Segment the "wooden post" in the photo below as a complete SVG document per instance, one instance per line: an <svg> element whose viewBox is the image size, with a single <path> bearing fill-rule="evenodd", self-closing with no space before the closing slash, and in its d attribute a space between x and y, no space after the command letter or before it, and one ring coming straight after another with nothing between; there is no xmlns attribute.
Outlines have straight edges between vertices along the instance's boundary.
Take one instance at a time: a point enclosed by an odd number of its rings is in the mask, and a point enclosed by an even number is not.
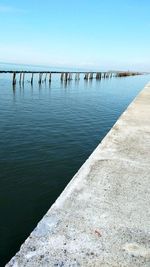
<svg viewBox="0 0 150 267"><path fill-rule="evenodd" d="M19 84L21 84L22 77L22 73L20 73Z"/></svg>
<svg viewBox="0 0 150 267"><path fill-rule="evenodd" d="M88 73L85 73L84 79L87 80L88 80Z"/></svg>
<svg viewBox="0 0 150 267"><path fill-rule="evenodd" d="M46 72L44 81L46 84L47 74Z"/></svg>
<svg viewBox="0 0 150 267"><path fill-rule="evenodd" d="M25 77L25 73L23 73L22 84L24 84Z"/></svg>
<svg viewBox="0 0 150 267"><path fill-rule="evenodd" d="M42 73L39 73L39 84L43 83L42 82Z"/></svg>
<svg viewBox="0 0 150 267"><path fill-rule="evenodd" d="M60 79L61 79L62 82L64 78L64 73L62 71L61 75Z"/></svg>
<svg viewBox="0 0 150 267"><path fill-rule="evenodd" d="M51 81L51 71L49 74L49 84Z"/></svg>
<svg viewBox="0 0 150 267"><path fill-rule="evenodd" d="M89 79L93 79L93 73L90 73L89 75Z"/></svg>
<svg viewBox="0 0 150 267"><path fill-rule="evenodd" d="M68 73L65 73L65 81L69 80L68 79Z"/></svg>
<svg viewBox="0 0 150 267"><path fill-rule="evenodd" d="M80 80L80 73L76 73L75 76L75 80Z"/></svg>
<svg viewBox="0 0 150 267"><path fill-rule="evenodd" d="M41 81L41 74L39 72L39 80L38 82L40 85Z"/></svg>
<svg viewBox="0 0 150 267"><path fill-rule="evenodd" d="M72 73L69 73L68 78L68 80L72 80Z"/></svg>
<svg viewBox="0 0 150 267"><path fill-rule="evenodd" d="M96 79L99 80L101 79L102 75L102 74L103 73L100 72L96 73Z"/></svg>
<svg viewBox="0 0 150 267"><path fill-rule="evenodd" d="M32 72L31 81L31 85L33 85L33 76L34 74Z"/></svg>
<svg viewBox="0 0 150 267"><path fill-rule="evenodd" d="M13 85L16 85L16 72L14 72L13 75Z"/></svg>

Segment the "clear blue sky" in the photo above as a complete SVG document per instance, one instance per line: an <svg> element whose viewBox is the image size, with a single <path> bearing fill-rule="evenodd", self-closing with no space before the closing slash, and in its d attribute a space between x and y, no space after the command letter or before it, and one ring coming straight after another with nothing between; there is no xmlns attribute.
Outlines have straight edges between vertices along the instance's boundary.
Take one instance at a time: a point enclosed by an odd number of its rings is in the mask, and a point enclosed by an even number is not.
<svg viewBox="0 0 150 267"><path fill-rule="evenodd" d="M72 66L77 67L109 69L126 69L145 70L150 71L150 0L127 0L123 1L117 0L108 0L104 1L98 0L26 0L22 1L18 0L0 0L0 62L9 62L31 64L40 64L56 66Z"/></svg>

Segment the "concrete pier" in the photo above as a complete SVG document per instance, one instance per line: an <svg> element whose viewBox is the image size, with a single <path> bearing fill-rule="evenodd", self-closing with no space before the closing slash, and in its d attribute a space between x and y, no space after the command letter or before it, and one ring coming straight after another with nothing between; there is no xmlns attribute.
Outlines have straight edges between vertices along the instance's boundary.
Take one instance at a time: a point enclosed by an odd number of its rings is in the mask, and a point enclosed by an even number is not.
<svg viewBox="0 0 150 267"><path fill-rule="evenodd" d="M22 246L20 250L16 255L6 266L9 267L28 267L73 266L94 267L150 267L150 189L149 185L150 181L150 83L141 92L122 115L107 135L74 177Z"/></svg>

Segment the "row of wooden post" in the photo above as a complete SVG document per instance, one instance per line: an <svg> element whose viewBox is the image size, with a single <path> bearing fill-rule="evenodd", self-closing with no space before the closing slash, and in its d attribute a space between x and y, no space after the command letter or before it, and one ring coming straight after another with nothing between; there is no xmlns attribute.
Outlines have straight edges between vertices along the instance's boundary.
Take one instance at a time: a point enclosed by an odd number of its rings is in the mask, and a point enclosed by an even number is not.
<svg viewBox="0 0 150 267"><path fill-rule="evenodd" d="M103 73L99 72L96 73L90 72L84 74L84 79L87 80L91 80L95 78L96 78L96 80L99 80L103 78L110 78L114 75L111 73L106 73L108 72ZM38 83L41 84L43 83L41 82L46 82L48 77L48 81L51 82L51 76L52 76L51 72L49 73L45 73L45 77L43 78L44 73L41 73L40 71L39 76ZM69 81L73 79L73 73L69 72L62 72L60 78L62 82L65 81ZM21 72L19 75L19 82L20 84L24 83L25 79L25 72ZM16 72L14 72L13 75L13 82L12 80L13 85L16 85L17 80L16 77ZM34 74L35 73L31 73L31 80L29 81L33 86ZM75 73L75 80L79 80L80 78L80 73ZM94 76L95 73L95 77Z"/></svg>

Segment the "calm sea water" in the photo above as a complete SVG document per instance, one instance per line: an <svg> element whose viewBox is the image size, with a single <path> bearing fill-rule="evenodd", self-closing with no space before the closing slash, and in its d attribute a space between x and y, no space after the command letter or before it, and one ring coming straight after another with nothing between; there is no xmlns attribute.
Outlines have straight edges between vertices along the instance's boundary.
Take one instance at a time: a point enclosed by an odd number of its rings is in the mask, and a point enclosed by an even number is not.
<svg viewBox="0 0 150 267"><path fill-rule="evenodd" d="M2 266L15 254L19 247L53 203L73 176L110 129L124 110L133 99L149 80L150 76L140 76L125 78L115 78L99 81L85 82L82 77L79 82L72 81L66 85L62 84L58 75L53 76L51 84L45 82L39 88L36 76L33 87L26 81L23 88L17 83L16 88L12 88L11 81L11 75L0 75L0 76L0 213L1 217L0 222L0 266ZM31 78L26 76L26 80Z"/></svg>

